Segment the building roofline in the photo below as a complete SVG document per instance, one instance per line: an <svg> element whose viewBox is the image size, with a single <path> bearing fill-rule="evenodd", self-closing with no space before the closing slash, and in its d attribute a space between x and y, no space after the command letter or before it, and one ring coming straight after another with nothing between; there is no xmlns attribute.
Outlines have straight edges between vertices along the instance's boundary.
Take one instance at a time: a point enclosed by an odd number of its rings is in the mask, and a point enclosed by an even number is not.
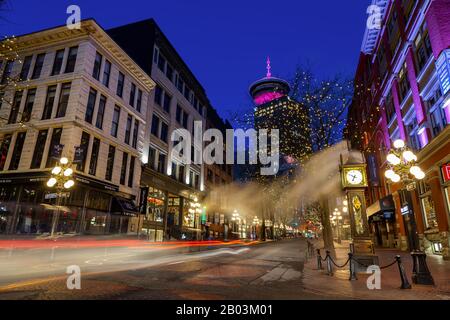
<svg viewBox="0 0 450 320"><path fill-rule="evenodd" d="M93 18L90 18L81 20L81 27L78 29L70 29L65 25L60 25L55 27L42 29L37 31L20 35L14 37L17 47L18 52L53 42L55 43L63 41L86 37L90 37L96 41L111 55L120 63L122 68L133 74L149 92L155 86L154 82L148 74L121 48Z"/></svg>

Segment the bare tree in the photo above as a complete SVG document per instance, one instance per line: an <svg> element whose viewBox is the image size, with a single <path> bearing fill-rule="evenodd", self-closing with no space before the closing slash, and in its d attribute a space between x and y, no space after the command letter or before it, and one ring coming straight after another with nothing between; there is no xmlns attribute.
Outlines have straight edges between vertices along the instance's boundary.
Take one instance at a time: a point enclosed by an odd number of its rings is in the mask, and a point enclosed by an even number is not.
<svg viewBox="0 0 450 320"><path fill-rule="evenodd" d="M310 68L306 67L298 66L291 84L292 88L291 95L307 109L310 117L312 147L314 152L319 152L333 145L342 140L348 108L350 104L353 93L353 81L338 74L326 79L321 79L312 72ZM317 199L312 200L307 207L308 215L316 215L315 220L320 220L323 229L322 233L325 248L332 250L334 248L332 230L329 215L327 195L323 194ZM316 168L313 164L309 164L308 169L313 170L320 174L320 168Z"/></svg>

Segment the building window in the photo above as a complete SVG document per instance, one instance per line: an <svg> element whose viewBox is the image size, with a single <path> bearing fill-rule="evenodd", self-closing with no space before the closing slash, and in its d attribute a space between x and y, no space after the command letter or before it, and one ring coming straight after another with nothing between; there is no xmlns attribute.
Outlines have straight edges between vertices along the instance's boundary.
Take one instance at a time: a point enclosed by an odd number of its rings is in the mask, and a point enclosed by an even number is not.
<svg viewBox="0 0 450 320"><path fill-rule="evenodd" d="M384 46L383 48L383 43L381 43L380 46L379 50L377 54L377 58L379 67L379 72L381 76L382 80L383 79L386 73L387 69L387 61Z"/></svg>
<svg viewBox="0 0 450 320"><path fill-rule="evenodd" d="M4 71L3 72L2 79L0 84L4 85L5 84L10 80L10 76L13 68L14 61L7 61L5 65Z"/></svg>
<svg viewBox="0 0 450 320"><path fill-rule="evenodd" d="M183 113L183 126L186 130L188 127L188 120L189 116L188 113L184 112Z"/></svg>
<svg viewBox="0 0 450 320"><path fill-rule="evenodd" d="M165 112L170 113L170 111L171 97L166 93L164 93L164 102L163 107L164 111L167 111Z"/></svg>
<svg viewBox="0 0 450 320"><path fill-rule="evenodd" d="M99 80L101 67L103 57L101 54L97 52L96 55L95 59L94 64L92 75L94 79Z"/></svg>
<svg viewBox="0 0 450 320"><path fill-rule="evenodd" d="M190 102L190 89L186 86L188 85L185 85L184 90L184 96L188 102L189 100Z"/></svg>
<svg viewBox="0 0 450 320"><path fill-rule="evenodd" d="M176 111L176 120L180 125L182 122L181 118L182 116L182 107L181 109L180 105L177 104Z"/></svg>
<svg viewBox="0 0 450 320"><path fill-rule="evenodd" d="M133 186L134 173L135 163L135 157L133 156L131 156L130 161L130 166L128 180L128 187L132 188Z"/></svg>
<svg viewBox="0 0 450 320"><path fill-rule="evenodd" d="M52 76L56 75L60 73L63 61L65 50L66 49L62 49L57 51L56 51L51 74Z"/></svg>
<svg viewBox="0 0 450 320"><path fill-rule="evenodd" d="M439 133L443 131L447 124L446 115L445 117L444 110L438 106L430 113L430 117L433 136L434 137L435 137L440 134Z"/></svg>
<svg viewBox="0 0 450 320"><path fill-rule="evenodd" d="M65 69L65 73L68 73L73 72L75 67L77 56L78 47L71 47L69 50L69 52L67 60Z"/></svg>
<svg viewBox="0 0 450 320"><path fill-rule="evenodd" d="M26 122L30 121L32 113L34 102L35 100L36 90L35 88L33 89L29 89L27 93L27 97L25 103L24 109L22 113L21 122Z"/></svg>
<svg viewBox="0 0 450 320"><path fill-rule="evenodd" d="M438 227L437 217L434 202L431 196L432 195L428 195L422 198L421 199L422 209L424 214L423 215L424 220L426 229L434 229Z"/></svg>
<svg viewBox="0 0 450 320"><path fill-rule="evenodd" d="M48 129L44 130L39 130L38 135L36 142L32 160L30 169L35 169L40 168L42 161L43 156L46 142L48 133Z"/></svg>
<svg viewBox="0 0 450 320"><path fill-rule="evenodd" d="M142 98L142 90L138 89L138 93L137 97L136 108L138 112L141 112Z"/></svg>
<svg viewBox="0 0 450 320"><path fill-rule="evenodd" d="M107 98L103 95L101 95L100 98L97 114L96 123L96 127L100 129L102 129L103 122L106 104L106 100Z"/></svg>
<svg viewBox="0 0 450 320"><path fill-rule="evenodd" d="M159 123L159 117L155 115L153 115L152 119L151 130L151 134L152 134L157 137L158 137Z"/></svg>
<svg viewBox="0 0 450 320"><path fill-rule="evenodd" d="M42 53L37 55L35 63L34 68L31 79L35 79L39 78L41 73L45 57L45 53Z"/></svg>
<svg viewBox="0 0 450 320"><path fill-rule="evenodd" d="M123 73L119 72L118 81L117 85L116 94L120 97L124 96L123 95L124 81L125 77Z"/></svg>
<svg viewBox="0 0 450 320"><path fill-rule="evenodd" d="M113 169L114 165L115 151L115 147L110 145L109 148L107 162L105 178L106 180L111 181L112 179Z"/></svg>
<svg viewBox="0 0 450 320"><path fill-rule="evenodd" d="M59 157L59 153L56 152L56 146L59 146L62 133L62 128L54 128L53 130L49 148L48 153L46 164L46 168L48 168L54 166L57 162L58 161L57 157Z"/></svg>
<svg viewBox="0 0 450 320"><path fill-rule="evenodd" d="M137 120L135 120L133 132L132 147L135 148L137 147L137 143L139 128L139 121Z"/></svg>
<svg viewBox="0 0 450 320"><path fill-rule="evenodd" d="M91 88L90 89L86 110L85 117L85 121L91 124L92 123L95 105L97 95L97 91L95 89Z"/></svg>
<svg viewBox="0 0 450 320"><path fill-rule="evenodd" d="M120 184L125 185L126 178L126 174L128 159L128 154L124 152L123 151L122 163L121 167L120 180Z"/></svg>
<svg viewBox="0 0 450 320"><path fill-rule="evenodd" d="M387 118L387 123L390 123L391 121L395 116L395 109L393 99L391 94L389 94L386 99L385 105L385 109Z"/></svg>
<svg viewBox="0 0 450 320"><path fill-rule="evenodd" d="M104 69L102 81L103 85L105 85L107 88L109 85L110 76L111 70L111 62L107 60L105 60L105 64Z"/></svg>
<svg viewBox="0 0 450 320"><path fill-rule="evenodd" d="M166 62L165 58L160 54L159 56L158 63L158 67L163 73L165 72L165 68Z"/></svg>
<svg viewBox="0 0 450 320"><path fill-rule="evenodd" d="M111 134L113 137L117 137L118 130L120 117L120 107L116 105L114 109L113 117L112 122L111 130Z"/></svg>
<svg viewBox="0 0 450 320"><path fill-rule="evenodd" d="M65 116L68 104L71 86L71 83L66 83L62 84L61 89L58 106L57 111L56 118L63 117Z"/></svg>
<svg viewBox="0 0 450 320"><path fill-rule="evenodd" d="M398 45L400 38L400 32L398 23L397 14L396 8L394 8L393 12L387 24L389 43L391 52L393 55Z"/></svg>
<svg viewBox="0 0 450 320"><path fill-rule="evenodd" d="M166 76L172 83L173 79L173 69L168 63L166 66Z"/></svg>
<svg viewBox="0 0 450 320"><path fill-rule="evenodd" d="M86 163L87 155L90 139L90 135L86 132L82 132L81 140L80 144L80 148L82 151L82 156L79 163L77 163L77 170L83 172L84 172Z"/></svg>
<svg viewBox="0 0 450 320"><path fill-rule="evenodd" d="M12 135L10 134L5 134L3 137L1 144L0 151L0 170L1 172L4 168L9 149L10 143L11 145Z"/></svg>
<svg viewBox="0 0 450 320"><path fill-rule="evenodd" d="M9 170L17 170L20 162L23 147L26 135L26 132L19 132L17 135L11 159L9 167Z"/></svg>
<svg viewBox="0 0 450 320"><path fill-rule="evenodd" d="M402 101L406 98L406 96L409 91L410 87L407 75L407 71L406 62L401 70L400 69L399 76L399 100Z"/></svg>
<svg viewBox="0 0 450 320"><path fill-rule="evenodd" d="M428 32L427 32L425 24L418 33L414 43L415 43L415 50L416 62L418 70L419 74L425 66L427 62L432 54L432 50Z"/></svg>
<svg viewBox="0 0 450 320"><path fill-rule="evenodd" d="M14 97L13 103L11 107L11 110L10 115L8 119L8 124L16 123L23 95L23 91L16 91Z"/></svg>
<svg viewBox="0 0 450 320"><path fill-rule="evenodd" d="M417 127L418 127L416 118L414 117L412 122L408 124L407 123L406 128L408 138L407 142L410 148L414 150L420 150L420 144L419 139L417 133Z"/></svg>
<svg viewBox="0 0 450 320"><path fill-rule="evenodd" d="M52 114L54 102L55 100L56 90L57 86L55 85L51 86L50 85L47 89L47 93L45 102L44 109L42 117L42 120L50 119Z"/></svg>
<svg viewBox="0 0 450 320"><path fill-rule="evenodd" d="M133 82L131 85L129 100L129 105L133 107L134 108L135 101L136 87L136 86Z"/></svg>
<svg viewBox="0 0 450 320"><path fill-rule="evenodd" d="M176 163L174 162L172 162L171 167L171 177L175 179L178 179L177 170L178 167Z"/></svg>
<svg viewBox="0 0 450 320"><path fill-rule="evenodd" d="M24 58L24 60L21 71L20 76L20 80L26 80L28 77L29 72L31 64L32 58L32 56L28 56Z"/></svg>
<svg viewBox="0 0 450 320"><path fill-rule="evenodd" d="M124 140L126 144L129 144L130 142L131 129L132 123L132 116L130 115L128 115L127 120L125 132L125 136Z"/></svg>
<svg viewBox="0 0 450 320"><path fill-rule="evenodd" d="M158 162L157 172L164 173L165 169L166 157L166 155L162 153L159 153Z"/></svg>
<svg viewBox="0 0 450 320"><path fill-rule="evenodd" d="M96 174L97 163L100 149L100 141L99 139L94 137L92 146L90 162L89 167L89 174L95 176Z"/></svg>
<svg viewBox="0 0 450 320"><path fill-rule="evenodd" d="M149 167L153 169L155 169L155 163L156 151L153 147L149 147L148 164Z"/></svg>
<svg viewBox="0 0 450 320"><path fill-rule="evenodd" d="M184 165L180 165L179 168L179 177L178 177L180 182L184 183L185 177L185 167Z"/></svg>
<svg viewBox="0 0 450 320"><path fill-rule="evenodd" d="M164 122L162 122L161 125L161 132L160 139L165 142L167 143L168 137L168 125Z"/></svg>
<svg viewBox="0 0 450 320"><path fill-rule="evenodd" d="M405 24L407 24L409 20L411 13L414 7L415 1L413 0L402 0L401 2L402 4L403 12L405 20Z"/></svg>
<svg viewBox="0 0 450 320"><path fill-rule="evenodd" d="M162 106L162 100L163 92L162 88L158 85L156 85L155 90L154 102L160 106Z"/></svg>
<svg viewBox="0 0 450 320"><path fill-rule="evenodd" d="M183 94L184 83L180 75L179 77L178 75L177 88L181 94L182 92Z"/></svg>

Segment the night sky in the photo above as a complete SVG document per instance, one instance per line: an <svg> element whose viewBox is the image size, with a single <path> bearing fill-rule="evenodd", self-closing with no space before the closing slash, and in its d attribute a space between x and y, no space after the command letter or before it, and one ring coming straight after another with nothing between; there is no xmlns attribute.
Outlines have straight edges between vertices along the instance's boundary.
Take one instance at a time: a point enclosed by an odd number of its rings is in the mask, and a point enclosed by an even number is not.
<svg viewBox="0 0 450 320"><path fill-rule="evenodd" d="M80 5L82 19L93 17L104 29L153 17L204 87L211 102L222 117L228 117L233 112L249 108L250 102L247 91L250 84L255 80L265 75L265 62L268 55L272 58L272 75L289 79L294 74L296 64L309 64L321 77L338 73L350 76L354 74L359 54L367 17L366 10L371 0L291 0L287 1L245 0L230 0L226 1L208 0L133 0L121 1L91 0L9 0L6 10L0 13L0 35L18 35L64 24L67 18L66 9L71 4Z"/></svg>

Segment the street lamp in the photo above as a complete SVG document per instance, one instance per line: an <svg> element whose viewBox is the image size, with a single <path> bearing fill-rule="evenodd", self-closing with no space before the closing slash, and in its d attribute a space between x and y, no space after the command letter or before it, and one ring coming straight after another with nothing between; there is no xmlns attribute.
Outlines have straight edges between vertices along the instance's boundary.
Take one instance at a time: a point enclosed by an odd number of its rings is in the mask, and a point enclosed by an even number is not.
<svg viewBox="0 0 450 320"><path fill-rule="evenodd" d="M51 172L51 176L47 182L46 185L51 188L56 187L56 206L57 208L56 213L53 217L52 222L51 237L53 237L56 231L59 218L60 208L64 190L67 190L74 186L75 182L72 180L73 170L69 161L67 157L62 157L57 165L53 168Z"/></svg>
<svg viewBox="0 0 450 320"><path fill-rule="evenodd" d="M394 148L390 150L389 154L387 155L388 167L385 172L385 176L389 182L394 183L401 182L403 189L399 191L401 196L402 208L402 214L405 224L408 237L409 246L413 260L413 274L412 279L415 284L423 284L434 285L434 281L426 263L426 254L420 250L419 242L413 209L411 202L411 191L416 188L416 181L425 178L425 174L417 164L417 157L405 144L404 140L398 139L393 142Z"/></svg>
<svg viewBox="0 0 450 320"><path fill-rule="evenodd" d="M332 221L336 221L337 235L337 241L340 245L341 243L340 224L340 220L342 220L342 218L341 213L336 207L335 210L332 215Z"/></svg>
<svg viewBox="0 0 450 320"><path fill-rule="evenodd" d="M257 228L259 225L260 220L259 220L257 216L255 216L253 220L254 232L254 238L256 241L257 237Z"/></svg>
<svg viewBox="0 0 450 320"><path fill-rule="evenodd" d="M240 215L237 211L236 209L235 209L232 215L232 220L234 224L234 229L233 227L235 233L237 232L240 239L240 232L239 228L240 220L241 220Z"/></svg>

